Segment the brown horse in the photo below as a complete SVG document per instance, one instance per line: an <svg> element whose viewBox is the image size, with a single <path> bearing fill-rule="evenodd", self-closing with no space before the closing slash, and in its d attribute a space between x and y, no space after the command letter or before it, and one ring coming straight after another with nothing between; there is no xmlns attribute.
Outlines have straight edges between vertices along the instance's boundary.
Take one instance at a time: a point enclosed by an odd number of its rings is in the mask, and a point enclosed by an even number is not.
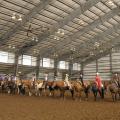
<svg viewBox="0 0 120 120"><path fill-rule="evenodd" d="M52 87L50 87L54 90L60 90L60 98L61 96L64 100L65 96L63 95L65 95L65 91L68 90L71 92L72 98L73 100L74 98L74 91L72 87L70 90L69 86L66 85L64 81L54 81Z"/></svg>
<svg viewBox="0 0 120 120"><path fill-rule="evenodd" d="M54 89L52 88L54 81L43 81L43 85L42 88L44 89L45 97L46 95L47 88L49 91L49 96L54 96Z"/></svg>
<svg viewBox="0 0 120 120"><path fill-rule="evenodd" d="M19 80L18 82L17 80L18 89L18 93L21 94L25 94L25 91L28 91L30 97L32 94L32 85L30 80ZM23 91L24 91L24 92L23 93Z"/></svg>
<svg viewBox="0 0 120 120"><path fill-rule="evenodd" d="M73 83L72 81L72 85L74 89L74 90L77 94L77 96L81 102L82 94L83 93L85 93L86 99L87 100L88 100L88 96L89 92L90 84L86 83L87 84L82 85L82 83L78 81L74 81Z"/></svg>

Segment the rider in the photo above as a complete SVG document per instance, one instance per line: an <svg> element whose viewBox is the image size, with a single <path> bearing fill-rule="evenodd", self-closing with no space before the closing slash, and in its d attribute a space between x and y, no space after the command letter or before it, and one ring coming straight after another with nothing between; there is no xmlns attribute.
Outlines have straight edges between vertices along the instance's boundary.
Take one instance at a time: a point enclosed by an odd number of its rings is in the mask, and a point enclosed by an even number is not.
<svg viewBox="0 0 120 120"><path fill-rule="evenodd" d="M115 73L114 77L113 75L113 80L112 80L116 85L116 86L120 88L120 79L118 73Z"/></svg>
<svg viewBox="0 0 120 120"><path fill-rule="evenodd" d="M54 81L57 81L57 76L54 76Z"/></svg>
<svg viewBox="0 0 120 120"><path fill-rule="evenodd" d="M82 84L83 87L84 85L83 78L83 74L84 73L80 72L80 78L79 76L80 81Z"/></svg>
<svg viewBox="0 0 120 120"><path fill-rule="evenodd" d="M70 84L68 76L70 75L66 74L65 78L65 82L66 84L69 88L70 90L71 88L71 84Z"/></svg>
<svg viewBox="0 0 120 120"><path fill-rule="evenodd" d="M45 79L44 79L42 87L45 88L46 87L46 83L48 80L48 74L45 74Z"/></svg>
<svg viewBox="0 0 120 120"><path fill-rule="evenodd" d="M96 73L95 82L99 90L101 90L102 84L101 77L100 77L98 72Z"/></svg>
<svg viewBox="0 0 120 120"><path fill-rule="evenodd" d="M36 79L36 75L34 74L33 73L32 80L32 85L35 86Z"/></svg>

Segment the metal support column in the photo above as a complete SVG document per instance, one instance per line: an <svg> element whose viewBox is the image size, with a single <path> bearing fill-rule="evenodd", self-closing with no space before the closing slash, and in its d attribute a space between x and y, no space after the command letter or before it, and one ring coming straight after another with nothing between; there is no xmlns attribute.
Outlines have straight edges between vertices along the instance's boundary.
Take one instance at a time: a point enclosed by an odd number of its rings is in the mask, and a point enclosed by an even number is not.
<svg viewBox="0 0 120 120"><path fill-rule="evenodd" d="M36 71L36 80L40 79L39 78L40 66L40 56L41 55L37 56L37 60Z"/></svg>
<svg viewBox="0 0 120 120"><path fill-rule="evenodd" d="M83 74L84 70L84 65L85 64L81 63L81 71Z"/></svg>
<svg viewBox="0 0 120 120"><path fill-rule="evenodd" d="M112 51L110 51L110 56L109 54L110 59L109 63L110 61L110 76L112 77L113 70L112 65Z"/></svg>
<svg viewBox="0 0 120 120"><path fill-rule="evenodd" d="M56 76L57 78L58 76L58 59L56 57L54 60L54 80Z"/></svg>
<svg viewBox="0 0 120 120"><path fill-rule="evenodd" d="M69 64L69 76L70 80L72 76L73 64L72 63L74 62L70 61Z"/></svg>
<svg viewBox="0 0 120 120"><path fill-rule="evenodd" d="M14 77L16 77L18 73L18 66L19 68L18 64L18 60L19 56L16 52L15 56L15 60L14 69Z"/></svg>
<svg viewBox="0 0 120 120"><path fill-rule="evenodd" d="M62 80L65 80L66 72L62 72Z"/></svg>

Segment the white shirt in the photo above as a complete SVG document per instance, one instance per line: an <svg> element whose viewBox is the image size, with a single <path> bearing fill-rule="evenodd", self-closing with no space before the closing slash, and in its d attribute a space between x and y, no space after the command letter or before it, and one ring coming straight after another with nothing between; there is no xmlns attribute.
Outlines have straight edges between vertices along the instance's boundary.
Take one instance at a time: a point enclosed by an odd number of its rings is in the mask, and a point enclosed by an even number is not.
<svg viewBox="0 0 120 120"><path fill-rule="evenodd" d="M48 79L48 76L45 76L45 81L49 80Z"/></svg>
<svg viewBox="0 0 120 120"><path fill-rule="evenodd" d="M32 81L35 81L36 79L36 77L34 75L32 78Z"/></svg>

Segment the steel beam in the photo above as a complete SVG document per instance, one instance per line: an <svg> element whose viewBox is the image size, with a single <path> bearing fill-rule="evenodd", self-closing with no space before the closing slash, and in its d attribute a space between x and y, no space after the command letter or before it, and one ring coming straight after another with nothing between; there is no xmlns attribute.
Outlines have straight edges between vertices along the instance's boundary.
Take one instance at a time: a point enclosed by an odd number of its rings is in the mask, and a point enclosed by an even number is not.
<svg viewBox="0 0 120 120"><path fill-rule="evenodd" d="M98 59L107 55L110 54L112 47L111 45L106 51L103 52L105 53L99 53L95 56L92 56L90 57L85 61L82 63L87 64L96 59ZM120 46L120 35L115 38L116 39L111 40L111 44L115 46L114 47ZM115 41L116 41L116 42L115 43Z"/></svg>
<svg viewBox="0 0 120 120"><path fill-rule="evenodd" d="M85 50L85 49L88 49L90 51L90 50L93 50L93 47L95 42L99 42L99 43L102 43L105 40L105 38L107 38L108 35L112 35L113 32L116 32L116 34L118 29L120 29L120 24L114 25L113 28L110 28L107 31L103 32L96 36L92 40L89 40L89 42L83 44L86 44L86 47L84 46L84 48L83 48ZM115 38L114 43L119 42ZM119 8L119 11L120 11L120 8ZM113 40L110 40L109 42ZM87 46L89 46L89 48ZM87 47L87 48L86 48ZM79 50L80 50L80 49Z"/></svg>
<svg viewBox="0 0 120 120"><path fill-rule="evenodd" d="M116 13L119 13L120 12L120 8L117 7L117 8L112 9L111 11L102 16L98 19L93 22L85 27L79 31L73 34L68 37L66 38L68 39L64 39L57 43L58 44L60 44L59 47L58 46L56 50L60 51L58 50L63 49L67 44L67 47L69 43L69 46L72 42L73 41L75 40L73 39L77 39L80 35L84 35L83 34L88 32L88 31L92 30L103 23L104 21L108 21L108 20L116 15ZM55 52L53 51L47 51L48 54L50 54L50 52ZM63 44L67 43L66 44L66 45ZM79 48L78 45L77 48ZM54 46L55 47L58 45Z"/></svg>
<svg viewBox="0 0 120 120"><path fill-rule="evenodd" d="M26 49L23 45L23 48L20 49L20 53L21 51L24 52L22 51L26 52L39 43L46 40L47 42L47 39L45 38L47 38L51 35L55 33L58 29L63 27L63 26L67 24L75 18L82 14L87 10L91 8L91 7L95 5L102 0L90 0L87 2L83 5L82 4L82 8L81 10L81 6L77 8L62 20L60 21L56 24L55 23L51 29L50 27L50 31L49 33L47 29L46 32L45 32L41 35L39 35L37 36L39 40L40 41L35 43L30 47L26 47ZM58 0L62 2L64 0Z"/></svg>
<svg viewBox="0 0 120 120"><path fill-rule="evenodd" d="M31 10L30 11L27 15L26 14L22 20L22 22L18 22L11 28L13 29L9 29L11 30L1 36L0 40L0 44L1 46L3 42L4 44L9 40L10 40L11 37L22 27L33 17L43 9L50 3L53 1L51 0L41 0L41 2Z"/></svg>

